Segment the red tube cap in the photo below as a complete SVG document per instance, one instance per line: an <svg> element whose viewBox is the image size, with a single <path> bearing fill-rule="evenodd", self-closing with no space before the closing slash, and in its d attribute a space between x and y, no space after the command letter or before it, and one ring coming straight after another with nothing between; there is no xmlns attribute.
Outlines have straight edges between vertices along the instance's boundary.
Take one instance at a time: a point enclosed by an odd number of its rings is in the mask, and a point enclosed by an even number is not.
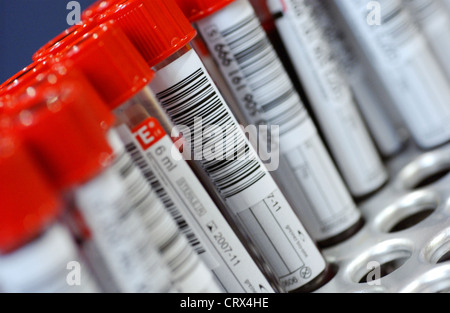
<svg viewBox="0 0 450 313"><path fill-rule="evenodd" d="M82 13L81 17L82 21L86 21L92 18L96 18L100 15L104 13L118 3L123 2L125 1L123 0L100 0L95 2L85 10Z"/></svg>
<svg viewBox="0 0 450 313"><path fill-rule="evenodd" d="M20 89L29 84L41 74L46 72L49 68L48 60L43 60L41 61L35 61L20 71L16 74L0 85L0 96L10 96Z"/></svg>
<svg viewBox="0 0 450 313"><path fill-rule="evenodd" d="M176 0L178 5L182 10L190 22L194 22L206 17L216 12L231 3L236 0Z"/></svg>
<svg viewBox="0 0 450 313"><path fill-rule="evenodd" d="M37 61L49 55L55 55L62 51L72 42L76 40L81 37L97 25L93 19L85 19L82 23L74 25L57 36L42 47L33 55L33 60Z"/></svg>
<svg viewBox="0 0 450 313"><path fill-rule="evenodd" d="M36 162L23 145L16 140L8 136L0 135L0 253L5 253L19 247L23 244L40 234L51 222L55 220L59 212L60 207L55 190L50 185L41 169L38 166Z"/></svg>
<svg viewBox="0 0 450 313"><path fill-rule="evenodd" d="M77 41L70 47L62 57L63 60L72 64L76 69L80 70L100 94L111 110L116 108L135 95L145 87L151 80L154 76L154 72L150 69L143 58L121 30L112 20L97 27Z"/></svg>
<svg viewBox="0 0 450 313"><path fill-rule="evenodd" d="M26 88L11 101L5 108L0 120L0 125L5 128L11 129L21 137L43 167L58 188L64 188L87 181L98 173L110 158L112 151L106 139L105 132L98 125L98 119L92 112L90 108L95 102L99 106L104 105L96 92L87 83L83 83L80 76L76 79L66 76L60 76L49 73L46 78Z"/></svg>
<svg viewBox="0 0 450 313"><path fill-rule="evenodd" d="M189 43L197 34L174 0L128 0L105 13L100 19L106 20L111 19L115 20L138 49L150 66L154 66L173 54Z"/></svg>
<svg viewBox="0 0 450 313"><path fill-rule="evenodd" d="M68 64L56 63L54 58L47 57L35 62L22 70L2 85L3 87L0 91L0 114L3 107L14 102L13 101L14 97L24 93L25 89L46 80L50 80L57 81L66 77L70 77L75 80L79 81L80 85L87 89L93 89L83 76L81 72L76 70ZM106 131L113 125L115 120L114 116L106 105L98 101L93 101L90 107L90 109L97 119L99 127ZM47 83L52 83L51 81Z"/></svg>

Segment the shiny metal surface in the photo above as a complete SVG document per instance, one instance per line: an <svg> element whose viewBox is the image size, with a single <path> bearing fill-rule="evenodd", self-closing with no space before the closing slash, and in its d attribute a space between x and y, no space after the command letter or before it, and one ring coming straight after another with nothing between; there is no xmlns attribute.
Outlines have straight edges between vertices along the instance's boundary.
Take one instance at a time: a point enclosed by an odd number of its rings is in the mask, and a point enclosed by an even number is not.
<svg viewBox="0 0 450 313"><path fill-rule="evenodd" d="M317 292L356 292L360 293L375 292L450 292L450 145L425 153L411 145L397 157L387 162L391 177L389 184L371 198L360 204L360 208L365 216L366 224L362 230L348 241L324 251L325 257L339 268L335 277ZM381 274L381 279L377 281L375 274Z"/></svg>

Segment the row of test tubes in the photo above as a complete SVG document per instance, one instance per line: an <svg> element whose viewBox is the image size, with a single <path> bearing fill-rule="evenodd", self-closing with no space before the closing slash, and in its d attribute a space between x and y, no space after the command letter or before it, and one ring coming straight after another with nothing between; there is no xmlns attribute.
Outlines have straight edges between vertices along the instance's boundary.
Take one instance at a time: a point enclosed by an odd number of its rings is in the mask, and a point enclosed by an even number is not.
<svg viewBox="0 0 450 313"><path fill-rule="evenodd" d="M384 161L400 153L409 139L426 151L450 141L450 36L450 1L446 0L323 0L99 0L83 12L82 21L63 32L34 54L32 63L0 86L0 292L52 292L253 293L314 292L332 279L336 269L322 256L321 249L341 244L359 231L365 222L357 204L384 187L390 178Z"/></svg>

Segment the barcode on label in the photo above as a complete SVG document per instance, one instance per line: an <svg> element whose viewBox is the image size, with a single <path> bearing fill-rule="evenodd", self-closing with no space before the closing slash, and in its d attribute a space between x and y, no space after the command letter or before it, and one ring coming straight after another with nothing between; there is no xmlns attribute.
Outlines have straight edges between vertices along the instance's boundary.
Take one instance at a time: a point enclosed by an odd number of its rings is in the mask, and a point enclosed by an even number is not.
<svg viewBox="0 0 450 313"><path fill-rule="evenodd" d="M180 230L187 238L190 244L199 255L205 253L205 249L196 235L181 213L179 209L169 196L164 187L158 179L155 174L149 163L143 155L140 149L132 141L126 145L126 149L135 163L141 170L145 178L151 185L165 206L176 222Z"/></svg>
<svg viewBox="0 0 450 313"><path fill-rule="evenodd" d="M209 270L194 251L184 236L179 231L171 215L164 208L162 203L155 192L146 181L142 173L127 153L124 153L116 162L114 166L120 173L126 185L132 208L140 213L141 217L144 221L149 239L153 241L159 249L164 260L168 265L171 270L173 280L176 287L182 292L189 290L194 293L199 292L198 288L202 288L202 286L196 286L191 283L195 280L195 275L199 275L206 286L212 290L218 290Z"/></svg>
<svg viewBox="0 0 450 313"><path fill-rule="evenodd" d="M427 19L425 18L431 17L436 13L438 13L441 8L438 1L434 0L408 0L407 3L414 9L414 13L422 19Z"/></svg>
<svg viewBox="0 0 450 313"><path fill-rule="evenodd" d="M264 177L266 173L253 150L249 146L244 134L239 128L233 116L219 95L210 78L205 73L203 68L199 68L173 86L156 94L160 101L175 124L186 126L190 129L194 129L195 120L201 117L204 128L213 125L219 126L222 130L226 130L226 143L223 153L223 159L206 160L204 157L201 162L204 169L225 199L240 193ZM195 155L202 155L203 151L195 145L195 136L191 137L191 145ZM239 157L239 151L244 152L245 157ZM203 137L203 144L207 144Z"/></svg>
<svg viewBox="0 0 450 313"><path fill-rule="evenodd" d="M381 15L382 31L383 33L382 38L386 37L391 44L394 43L400 46L403 44L408 42L412 39L417 36L417 27L413 22L410 15L407 12L401 1L390 2L390 0L382 0L381 3Z"/></svg>
<svg viewBox="0 0 450 313"><path fill-rule="evenodd" d="M221 35L223 42L209 43L211 49L218 53L229 53L233 56L236 64L221 64L221 68L232 82L236 77L245 82L247 88L236 89L235 94L243 109L252 123L272 125L279 125L281 135L297 127L305 119L306 111L283 66L254 12L250 11L248 16L228 28L217 30Z"/></svg>

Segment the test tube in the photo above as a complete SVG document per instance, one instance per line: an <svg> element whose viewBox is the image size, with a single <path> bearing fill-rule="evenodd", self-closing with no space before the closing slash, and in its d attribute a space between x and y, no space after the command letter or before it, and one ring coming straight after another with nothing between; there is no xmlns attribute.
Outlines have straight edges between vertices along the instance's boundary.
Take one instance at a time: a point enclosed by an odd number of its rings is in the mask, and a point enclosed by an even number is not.
<svg viewBox="0 0 450 313"><path fill-rule="evenodd" d="M326 280L330 278L327 264L276 184L250 144L195 51L189 45L196 33L174 1L125 1L107 16L113 19L119 24L147 61L148 65L156 71L156 75L150 85L175 127L181 129L186 140L185 150L188 150L199 171L207 174L209 184L215 188L227 205L230 215L234 216L267 260L287 291L304 291L318 288ZM202 146L211 147L210 143L217 143L224 148L218 155ZM206 138L198 132L209 131Z"/></svg>
<svg viewBox="0 0 450 313"><path fill-rule="evenodd" d="M273 174L294 205L298 216L303 220L312 237L322 246L333 245L348 238L362 227L362 217L319 136L318 132L259 22L254 10L248 1L179 1L178 3L189 18L195 24L227 83L232 90L239 105L236 111L241 111L246 118L245 123L259 125L280 126L279 144L280 164Z"/></svg>
<svg viewBox="0 0 450 313"><path fill-rule="evenodd" d="M307 0L309 14L308 19L314 19L321 36L321 41L326 41L324 46L331 48L327 52L331 54L331 62L338 63L342 77L347 83L353 92L353 96L376 145L380 153L384 157L390 157L398 153L403 147L407 138L404 136L403 125L398 125L396 120L393 119L386 108L387 104L377 89L377 86L360 57L350 43L345 34L332 19L320 1L313 1ZM268 19L273 18L266 1L258 1L252 1L259 16L263 15ZM283 27L289 23L279 21L277 22ZM276 15L278 19L283 18L282 15ZM299 71L303 70L299 66Z"/></svg>
<svg viewBox="0 0 450 313"><path fill-rule="evenodd" d="M74 67L82 71L107 102L109 108L113 110L120 126L116 128L128 152L177 223L181 232L188 238L191 245L209 268L225 291L234 293L249 292L273 292L273 289L202 185L174 145L171 139L156 117L163 114L156 112L158 108L157 100L148 86L139 85L133 89L136 84L134 73L140 73L143 69L152 72L144 62L129 62L127 67L128 75L121 75L126 58L141 59L140 55L129 55L134 48L125 46L118 40L109 40L107 32L113 32L114 28L105 26L102 30L95 29L85 34L83 38L67 38L61 43L69 48L61 58L72 62ZM118 85L125 86L134 91L126 97L119 96L110 90L117 90ZM147 107L153 108L151 113ZM91 37L96 36L95 40Z"/></svg>
<svg viewBox="0 0 450 313"><path fill-rule="evenodd" d="M25 83L22 88L15 87L13 97L7 100L0 125L17 133L30 148L45 170L55 187L71 195L66 196L69 202L73 202L81 214L90 232L93 244L98 248L110 276L109 281L114 285L106 286L106 291L135 292L166 292L173 289L168 269L143 229L141 219L133 212L139 208L134 205L136 199L126 196L128 184L137 183L131 178L141 173L128 165L127 179L123 179L121 175L123 163L127 163L124 149L112 131L108 133L110 141L106 140L105 130L101 128L99 111L105 114L109 111L96 108L105 108L104 104L82 76L73 72L69 73L63 67L44 69L40 72L30 72L21 77ZM109 120L109 115L104 115L103 121ZM152 207L157 207L157 202L152 203Z"/></svg>
<svg viewBox="0 0 450 313"><path fill-rule="evenodd" d="M87 18L81 22L76 24L65 30L60 34L51 40L35 52L32 57L33 61L38 61L43 59L47 56L56 54L61 52L66 49L66 42L69 37L74 38L82 36L96 26L96 23L92 20Z"/></svg>
<svg viewBox="0 0 450 313"><path fill-rule="evenodd" d="M274 16L277 27L303 85L326 141L350 190L354 196L361 197L374 192L387 182L388 176L357 107L352 90L346 79L338 61L333 54L333 50L326 37L323 29L314 14L313 9L306 0L267 0L268 6Z"/></svg>
<svg viewBox="0 0 450 313"><path fill-rule="evenodd" d="M77 247L69 231L58 221L62 205L57 192L51 185L38 163L24 145L12 135L6 135L2 133L0 137L0 282L2 292L13 293L92 293L101 292L89 269L78 252Z"/></svg>
<svg viewBox="0 0 450 313"><path fill-rule="evenodd" d="M115 24L111 22L99 26L72 43L65 52L60 55L61 59L68 62L72 62L74 67L81 70L99 92L110 108L115 109L125 102L135 97L151 80L154 74L146 65L130 42ZM140 212L150 233L149 237L154 239L171 268L177 286L181 292L221 292L222 290L214 280L211 272L189 244L188 238L194 245L198 243L190 230L185 228L181 234L174 219L163 207L160 198L164 191L160 190L161 186L157 184L150 184L147 180L152 180L147 171L146 180L141 180L146 186L145 190L152 189L153 196L158 197L161 211L157 214L151 210L144 210ZM137 145L133 135L126 124L126 119L123 114L117 121L115 129L122 138L128 137L127 149L134 149L129 143ZM138 107L134 107L128 112L131 119L137 119L138 113L145 113ZM177 216L177 223L183 224L182 217ZM130 194L142 192L138 190L129 190ZM166 221L166 225L161 223L162 216ZM200 251L204 248L200 246L196 249ZM213 263L214 259L207 259ZM142 171L140 176L144 178ZM172 239L176 235L177 240Z"/></svg>
<svg viewBox="0 0 450 313"><path fill-rule="evenodd" d="M409 7L413 15L416 19L430 46L437 59L445 71L448 79L450 79L450 61L448 58L450 51L450 39L448 35L450 31L450 14L446 11L445 4L437 0L404 0L405 4Z"/></svg>
<svg viewBox="0 0 450 313"><path fill-rule="evenodd" d="M450 88L444 72L432 53L426 41L401 0L384 0L376 2L364 0L354 1L326 1L336 21L343 25L361 51L368 63L380 80L386 93L399 111L417 145L424 149L429 149L445 143L450 139L450 125L447 121L450 117Z"/></svg>

